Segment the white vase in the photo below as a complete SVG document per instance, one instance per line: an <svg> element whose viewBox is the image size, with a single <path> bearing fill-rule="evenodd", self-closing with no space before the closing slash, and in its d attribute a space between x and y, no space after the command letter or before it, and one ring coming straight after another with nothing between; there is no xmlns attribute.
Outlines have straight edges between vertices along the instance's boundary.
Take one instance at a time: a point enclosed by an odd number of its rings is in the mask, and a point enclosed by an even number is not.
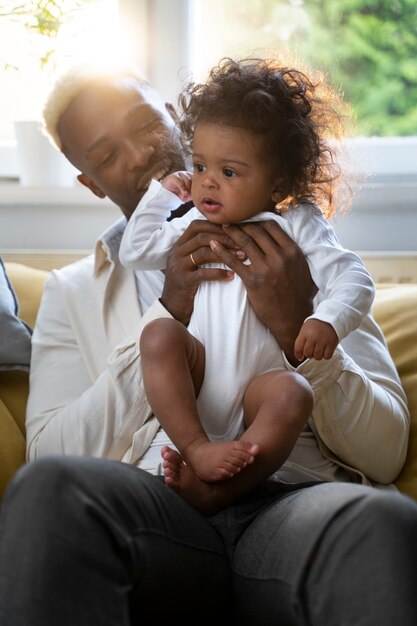
<svg viewBox="0 0 417 626"><path fill-rule="evenodd" d="M36 121L15 121L14 125L17 144L17 155L20 184L24 186L55 186L70 187L75 184L77 171L58 150L56 150L42 132L40 123Z"/></svg>

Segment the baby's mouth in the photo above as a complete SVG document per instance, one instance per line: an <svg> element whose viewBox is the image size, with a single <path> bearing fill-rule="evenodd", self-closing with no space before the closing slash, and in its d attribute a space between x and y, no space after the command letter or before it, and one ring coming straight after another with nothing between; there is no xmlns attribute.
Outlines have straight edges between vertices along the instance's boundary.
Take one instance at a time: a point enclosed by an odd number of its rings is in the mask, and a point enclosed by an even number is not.
<svg viewBox="0 0 417 626"><path fill-rule="evenodd" d="M203 198L201 204L201 206L203 209L208 211L220 208L222 205L217 201L212 198Z"/></svg>
<svg viewBox="0 0 417 626"><path fill-rule="evenodd" d="M202 202L210 205L220 205L220 202L216 199L210 196L207 196L202 198Z"/></svg>

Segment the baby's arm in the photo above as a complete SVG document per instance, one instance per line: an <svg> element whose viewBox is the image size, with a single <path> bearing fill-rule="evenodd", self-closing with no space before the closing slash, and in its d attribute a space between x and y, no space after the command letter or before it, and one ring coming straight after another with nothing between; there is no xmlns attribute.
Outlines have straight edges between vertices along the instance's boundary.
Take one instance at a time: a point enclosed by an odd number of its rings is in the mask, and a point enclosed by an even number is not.
<svg viewBox="0 0 417 626"><path fill-rule="evenodd" d="M297 348L301 350L301 343L305 344L308 335L315 334L315 325L311 326L310 321L319 321L326 326L319 325L325 330L330 349L334 342L334 336L327 326L331 327L339 341L360 326L364 318L369 312L374 300L375 288L371 277L365 268L359 256L353 252L342 247L334 231L317 207L310 205L303 205L290 212L284 221L288 221L288 232L300 247L307 258L312 277L319 290L314 312L304 323L300 331L300 336L297 340Z"/></svg>
<svg viewBox="0 0 417 626"><path fill-rule="evenodd" d="M331 358L338 344L339 340L336 332L331 324L317 319L307 319L304 323L296 340L294 346L294 355L300 362L305 358L312 358L319 360L323 358L327 359Z"/></svg>
<svg viewBox="0 0 417 626"><path fill-rule="evenodd" d="M168 254L174 244L194 219L202 218L200 213L194 207L182 217L167 222L167 219L173 211L181 205L183 201L177 194L153 179L148 190L133 213L127 224L120 247L119 256L122 265L132 270L142 270L165 269ZM186 184L185 172L180 172L182 183L178 181L174 183L176 175L171 175L165 179L172 188L175 184L180 193L185 197L184 188L180 190L181 183Z"/></svg>

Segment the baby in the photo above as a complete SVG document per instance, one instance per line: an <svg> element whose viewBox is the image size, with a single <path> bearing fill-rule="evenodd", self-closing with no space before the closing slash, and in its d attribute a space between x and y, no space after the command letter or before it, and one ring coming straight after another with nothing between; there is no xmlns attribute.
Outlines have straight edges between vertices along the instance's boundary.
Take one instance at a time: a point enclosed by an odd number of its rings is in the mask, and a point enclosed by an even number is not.
<svg viewBox="0 0 417 626"><path fill-rule="evenodd" d="M339 174L327 136L330 129L339 134L341 123L336 108L338 97L297 70L287 68L272 60L244 60L238 62L228 59L212 71L206 84L191 84L180 98L183 114L180 126L192 154L193 173L175 172L160 183L154 180L128 223L122 242L119 258L125 266L138 270L165 269L168 252L193 219L206 219L227 228L227 224L261 220L276 221L302 249L308 261L312 277L319 290L313 315L305 321L294 345L294 358L330 359L339 341L360 325L373 303L374 285L358 256L342 247L322 212L331 212L333 187ZM230 282L204 282L199 287L188 329L174 319L158 319L145 326L140 339L145 390L153 411L182 456L167 455L164 449L166 483L176 488L184 463L202 480L209 482L247 476L248 484L255 485L282 466L315 408L312 387L290 364L274 337L255 315L241 280L236 276ZM191 198L196 206L182 218L166 221L172 210ZM189 263L199 272L198 260L190 254ZM212 242L213 251L220 244Z"/></svg>

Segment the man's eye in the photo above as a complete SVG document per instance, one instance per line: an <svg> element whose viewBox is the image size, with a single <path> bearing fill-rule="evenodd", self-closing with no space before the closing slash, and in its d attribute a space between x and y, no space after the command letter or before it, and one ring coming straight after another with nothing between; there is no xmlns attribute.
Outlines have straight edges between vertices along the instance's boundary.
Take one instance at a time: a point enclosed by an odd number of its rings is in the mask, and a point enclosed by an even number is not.
<svg viewBox="0 0 417 626"><path fill-rule="evenodd" d="M150 120L145 122L146 123L141 123L132 131L139 134L141 133L145 134L152 131L161 121L161 117L155 117Z"/></svg>
<svg viewBox="0 0 417 626"><path fill-rule="evenodd" d="M226 177L232 177L236 176L236 172L233 170L229 168L225 168L224 167L223 172Z"/></svg>
<svg viewBox="0 0 417 626"><path fill-rule="evenodd" d="M107 154L104 157L100 159L100 164L99 162L100 167L104 167L110 164L113 160L115 156L115 152L111 152Z"/></svg>
<svg viewBox="0 0 417 626"><path fill-rule="evenodd" d="M156 121L152 121L141 125L136 128L135 132L140 134L141 133L145 134L146 133L150 132L155 126L156 125Z"/></svg>

